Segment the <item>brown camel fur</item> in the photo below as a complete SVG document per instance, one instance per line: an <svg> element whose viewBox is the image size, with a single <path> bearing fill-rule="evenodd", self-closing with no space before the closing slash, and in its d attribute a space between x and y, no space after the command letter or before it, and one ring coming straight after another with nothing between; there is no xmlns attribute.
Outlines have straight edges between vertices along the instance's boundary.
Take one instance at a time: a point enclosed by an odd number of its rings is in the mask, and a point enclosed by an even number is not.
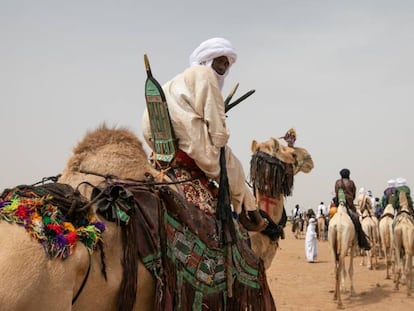
<svg viewBox="0 0 414 311"><path fill-rule="evenodd" d="M342 308L342 303L341 292L345 292L345 284L346 272L345 259L348 254L349 260L348 274L350 282L350 290L351 296L355 294L353 282L353 267L354 249L357 244L355 229L351 219L347 212L346 208L341 201L336 212L329 222L328 231L328 240L335 265L334 271L335 277L335 283L334 300L336 300L338 308Z"/></svg>

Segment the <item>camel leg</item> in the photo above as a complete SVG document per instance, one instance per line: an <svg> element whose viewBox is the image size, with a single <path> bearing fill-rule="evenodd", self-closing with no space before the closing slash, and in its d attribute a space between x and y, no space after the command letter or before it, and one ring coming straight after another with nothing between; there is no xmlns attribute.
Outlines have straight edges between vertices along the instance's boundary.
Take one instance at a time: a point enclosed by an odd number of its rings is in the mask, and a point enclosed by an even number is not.
<svg viewBox="0 0 414 311"><path fill-rule="evenodd" d="M392 247L391 246L390 253L391 267L391 271L392 275L395 275L396 271L395 254L395 249Z"/></svg>
<svg viewBox="0 0 414 311"><path fill-rule="evenodd" d="M349 259L350 260L349 264L349 268L348 272L350 281L350 286L351 298L353 295L354 297L356 293L355 292L353 278L354 271L353 264L353 255L351 255Z"/></svg>
<svg viewBox="0 0 414 311"><path fill-rule="evenodd" d="M395 272L394 276L395 290L399 290L400 279L401 275L401 269L400 260L401 262L400 253L400 247L397 245L395 245Z"/></svg>
<svg viewBox="0 0 414 311"><path fill-rule="evenodd" d="M386 250L386 246L385 245L381 245L382 251L384 254L385 261L386 267L386 275L385 279L389 279L389 258L388 254Z"/></svg>
<svg viewBox="0 0 414 311"><path fill-rule="evenodd" d="M390 251L389 249L385 249L384 252L386 260L386 279L390 279L390 270L391 264Z"/></svg>
<svg viewBox="0 0 414 311"><path fill-rule="evenodd" d="M368 251L364 250L360 250L360 254L361 258L360 266L365 266L367 261L366 257L369 255L367 255Z"/></svg>
<svg viewBox="0 0 414 311"><path fill-rule="evenodd" d="M367 267L370 271L371 270L373 269L372 264L373 251L371 247L371 250L367 251L366 250L367 263Z"/></svg>
<svg viewBox="0 0 414 311"><path fill-rule="evenodd" d="M335 269L334 273L335 277L335 284L334 295L333 299L334 301L338 299L339 291L340 287L339 283L340 284L339 280L340 280L338 265L338 262L336 262L335 265Z"/></svg>
<svg viewBox="0 0 414 311"><path fill-rule="evenodd" d="M399 268L397 268L396 271L394 278L395 287L394 288L395 290L399 290L399 286L400 280L401 269Z"/></svg>
<svg viewBox="0 0 414 311"><path fill-rule="evenodd" d="M299 227L296 221L293 225L293 229L292 230L294 234L294 236L297 240L298 238L298 227Z"/></svg>
<svg viewBox="0 0 414 311"><path fill-rule="evenodd" d="M412 263L412 255L410 255L406 254L405 259L405 272L406 280L407 296L411 296L411 281Z"/></svg>
<svg viewBox="0 0 414 311"><path fill-rule="evenodd" d="M347 292L346 291L346 270L345 261L345 257L342 257L342 253L340 256L340 260L342 260L341 264L340 277L341 279L340 290L343 293Z"/></svg>
<svg viewBox="0 0 414 311"><path fill-rule="evenodd" d="M378 266L378 256L380 255L381 249L379 243L378 236L376 233L376 237L374 239L374 245L375 249L374 256L374 264L373 269L375 269L376 270Z"/></svg>
<svg viewBox="0 0 414 311"><path fill-rule="evenodd" d="M337 302L337 306L338 308L342 308L343 305L341 297L341 281L343 281L343 258L340 256L339 255L338 262L336 268L336 286L334 300L336 297Z"/></svg>
<svg viewBox="0 0 414 311"><path fill-rule="evenodd" d="M384 243L380 246L382 247L382 252L384 253L386 264L386 279L390 279L390 269L391 265L390 254L390 250Z"/></svg>
<svg viewBox="0 0 414 311"><path fill-rule="evenodd" d="M385 243L382 240L380 233L378 236L378 245L379 259L383 259L386 255L385 256L384 247L386 246L382 245Z"/></svg>
<svg viewBox="0 0 414 311"><path fill-rule="evenodd" d="M406 277L406 265L405 261L406 259L406 255L404 255L401 259L401 267L400 280L400 284L405 285L406 285L407 282Z"/></svg>

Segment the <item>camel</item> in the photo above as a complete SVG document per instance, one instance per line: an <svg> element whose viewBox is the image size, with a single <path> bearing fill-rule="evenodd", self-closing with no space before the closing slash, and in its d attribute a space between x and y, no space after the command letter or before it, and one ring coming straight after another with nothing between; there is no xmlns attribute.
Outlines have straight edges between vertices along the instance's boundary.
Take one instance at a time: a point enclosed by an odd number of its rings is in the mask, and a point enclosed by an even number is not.
<svg viewBox="0 0 414 311"><path fill-rule="evenodd" d="M339 205L336 212L329 222L328 231L328 240L335 265L334 267L335 283L334 300L336 300L338 308L342 308L343 304L342 303L341 292L345 292L345 282L346 274L345 257L349 254L349 259L348 274L350 282L350 292L351 296L355 295L353 280L353 267L354 249L357 244L355 228L344 204L345 200L340 200Z"/></svg>
<svg viewBox="0 0 414 311"><path fill-rule="evenodd" d="M414 252L414 219L409 208L405 192L399 192L399 199L400 209L395 217L393 236L395 256L395 264L396 268L395 275L395 289L398 291L402 273L405 275L406 283L407 296L411 296L412 280L412 259Z"/></svg>
<svg viewBox="0 0 414 311"><path fill-rule="evenodd" d="M371 245L371 250L367 252L363 250L359 250L359 251L364 260L367 254L369 253L373 256L381 256L380 240L379 229L379 219L375 216L375 212L372 206L371 199L362 192L363 188L361 188L360 193L357 198L357 204L356 208L360 216L360 221L362 226L363 219L369 215L369 219L368 223L372 224L373 222L372 229L373 229L372 233L364 230L365 233L370 241ZM371 234L375 236L375 241L371 240L372 239ZM363 260L360 265L365 265L365 261ZM365 211L365 217L363 214Z"/></svg>
<svg viewBox="0 0 414 311"><path fill-rule="evenodd" d="M304 229L305 233L307 230L307 226L308 228L310 218L316 218L316 215L313 209L311 208L309 208L304 214Z"/></svg>
<svg viewBox="0 0 414 311"><path fill-rule="evenodd" d="M272 137L268 140L260 143L255 140L252 141L251 150L254 154L262 152L285 163L289 163L293 165L293 174L295 175L300 172L308 173L312 170L314 166L312 158L306 149L298 147L291 147L282 145L278 139ZM254 186L254 192L256 196L258 207L269 215L273 222L277 224L281 221L284 210L284 199L286 195L282 193L278 194L267 194L260 190ZM265 268L268 269L276 255L279 240L271 240L268 236L255 232L250 232L250 236L253 250L259 257L263 259Z"/></svg>
<svg viewBox="0 0 414 311"><path fill-rule="evenodd" d="M302 215L299 215L297 219L293 220L292 221L292 231L296 239L303 239L304 233L304 220Z"/></svg>
<svg viewBox="0 0 414 311"><path fill-rule="evenodd" d="M378 239L379 239L377 220L373 215L371 210L367 208L363 208L362 213L361 227L367 238L370 244L371 248L370 250L364 250L361 265L365 265L365 259L367 259L367 268L371 270L376 269L378 265L377 252ZM373 264L373 257L374 261L375 264Z"/></svg>
<svg viewBox="0 0 414 311"><path fill-rule="evenodd" d="M393 234L392 225L394 217L394 209L392 204L388 204L383 211L379 221L379 227L380 239L383 252L385 256L386 262L386 279L390 279L390 268L392 268L392 272L394 275L394 257L393 238Z"/></svg>
<svg viewBox="0 0 414 311"><path fill-rule="evenodd" d="M320 215L317 219L318 236L318 240L321 241L327 240L325 238L325 232L326 220L324 215Z"/></svg>
<svg viewBox="0 0 414 311"><path fill-rule="evenodd" d="M123 293L123 273L122 245L123 235L117 222L109 222L96 213L95 217L104 223L106 228L103 235L105 255L98 251L90 253L81 243L77 243L72 255L63 261L56 259L50 260L45 254L41 244L35 241L18 225L0 221L0 273L2 277L2 284L8 284L0 292L0 302L3 310L38 310L39 305L46 310L155 310L157 302L154 298L157 292L157 282L141 260L137 261L137 271L130 271L130 276L127 280L134 280L133 275L137 276L135 299L126 306L118 295ZM59 183L70 185L75 188L86 198L90 198L96 186L103 185L114 176L122 181L147 181L149 176L159 176L160 172L156 171L150 164L141 142L133 133L126 129L112 129L102 126L97 129L87 133L81 142L74 148L73 153L59 179ZM282 159L291 163L295 174L300 171L309 172L313 167L312 159L305 149L285 147L274 142L271 147L274 154L281 155ZM272 242L269 237L259 233L251 233L252 248L269 266L276 252L276 247L268 247L272 243L277 245L278 239ZM274 199L261 194L255 186L259 206L264 209L276 224L280 222L283 212L283 194ZM274 200L272 204L264 204L264 199ZM105 261L106 276L101 272ZM267 245L268 251L262 246ZM259 144L255 141L252 145ZM92 207L96 209L96 204Z"/></svg>

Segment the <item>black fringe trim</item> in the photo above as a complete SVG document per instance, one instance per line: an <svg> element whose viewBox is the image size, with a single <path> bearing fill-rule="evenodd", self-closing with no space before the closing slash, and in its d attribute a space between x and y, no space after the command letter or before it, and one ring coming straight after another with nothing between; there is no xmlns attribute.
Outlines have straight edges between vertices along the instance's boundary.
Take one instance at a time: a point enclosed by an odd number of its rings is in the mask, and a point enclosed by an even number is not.
<svg viewBox="0 0 414 311"><path fill-rule="evenodd" d="M293 165L285 163L274 157L273 157L266 153L259 151L254 153L251 160L250 171L250 181L254 189L256 189L262 194L269 197L276 197L282 194L285 196L289 196L292 194L294 177Z"/></svg>

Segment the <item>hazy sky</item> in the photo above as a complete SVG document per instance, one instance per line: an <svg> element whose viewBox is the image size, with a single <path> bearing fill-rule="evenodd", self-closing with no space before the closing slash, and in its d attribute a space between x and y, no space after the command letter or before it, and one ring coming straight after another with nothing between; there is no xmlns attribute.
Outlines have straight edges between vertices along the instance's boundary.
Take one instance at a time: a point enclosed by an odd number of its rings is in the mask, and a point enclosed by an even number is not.
<svg viewBox="0 0 414 311"><path fill-rule="evenodd" d="M406 177L410 186L414 185L413 156L414 108L414 1L388 1L282 0L262 1L140 1L38 1L0 0L0 131L1 137L0 188L33 183L41 179L61 172L74 147L88 130L94 129L104 121L108 124L129 127L142 139L140 122L145 103L143 90L146 76L143 60L144 53L148 54L154 76L162 84L187 67L189 55L200 42L212 37L225 37L231 41L238 53L238 59L226 80L223 92L225 96L236 82L241 83L235 98L254 88L256 93L230 112L227 119L231 134L229 145L239 157L248 173L251 155L250 146L253 139L260 141L281 136L292 126L298 131L297 146L307 148L314 160L315 167L311 174L296 174L293 195L286 200L288 212L297 203L304 208L315 207L322 201L328 204L332 196L333 186L341 168L348 167L357 186L372 190L375 196L380 196L389 178Z"/></svg>

